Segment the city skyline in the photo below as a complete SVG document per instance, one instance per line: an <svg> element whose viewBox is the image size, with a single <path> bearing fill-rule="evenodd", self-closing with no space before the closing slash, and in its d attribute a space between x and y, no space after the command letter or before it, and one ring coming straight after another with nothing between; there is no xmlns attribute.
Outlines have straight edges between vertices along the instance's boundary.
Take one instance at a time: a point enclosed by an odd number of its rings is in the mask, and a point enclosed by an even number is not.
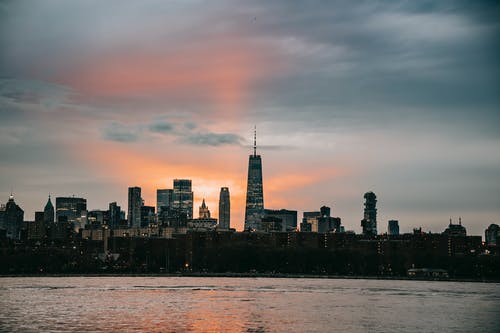
<svg viewBox="0 0 500 333"><path fill-rule="evenodd" d="M87 199L87 207L106 210L111 201L127 210L127 188L139 185L147 205L155 206L156 190L170 188L173 179L192 179L195 208L205 199L214 216L218 216L219 189L226 186L231 192L231 227L243 230L248 156L251 151L253 124L259 127L259 151L263 159L265 208L311 211L323 206L332 207L346 229L360 233L365 192L376 192L378 232L386 231L388 220L397 220L402 233L417 227L434 232L442 231L451 215L456 221L460 215L470 234L481 235L488 225L500 222L500 139L498 35L498 4L442 1L354 4L342 1L307 4L280 2L239 3L190 1L184 2L33 2L17 1L0 4L0 156L0 202L6 203L12 190L28 221L34 219L34 212L43 210L49 193L53 198L73 195Z"/></svg>

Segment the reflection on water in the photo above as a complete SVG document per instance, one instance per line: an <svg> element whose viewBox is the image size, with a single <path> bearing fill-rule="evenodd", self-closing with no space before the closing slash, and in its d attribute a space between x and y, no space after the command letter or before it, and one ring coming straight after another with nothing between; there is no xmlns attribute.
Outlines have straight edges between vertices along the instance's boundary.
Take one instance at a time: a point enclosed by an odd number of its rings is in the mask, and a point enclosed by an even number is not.
<svg viewBox="0 0 500 333"><path fill-rule="evenodd" d="M88 331L213 332L412 332L471 332L481 328L481 332L500 332L500 284L375 280L235 278L145 277L49 277L45 278L0 278L0 331L43 332Z"/></svg>

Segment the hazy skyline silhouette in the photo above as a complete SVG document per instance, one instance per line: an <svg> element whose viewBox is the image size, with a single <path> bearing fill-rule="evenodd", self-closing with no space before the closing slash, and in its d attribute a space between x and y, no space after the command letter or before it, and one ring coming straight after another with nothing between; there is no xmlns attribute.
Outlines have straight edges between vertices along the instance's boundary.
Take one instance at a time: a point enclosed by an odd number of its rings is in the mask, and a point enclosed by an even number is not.
<svg viewBox="0 0 500 333"><path fill-rule="evenodd" d="M329 205L348 230L361 231L360 221L363 217L363 193L373 190L377 195L379 232L385 231L389 219L398 219L403 233L421 225L425 231L442 232L450 217L461 218L470 234L481 235L489 224L500 222L500 108L498 43L500 8L491 2L471 3L465 1L385 2L352 3L347 1L292 3L288 1L257 2L195 1L169 2L147 0L139 2L60 1L42 2L13 1L0 4L0 202L5 203L13 189L17 203L26 211L25 220L32 220L36 210L42 210L49 193L54 197L74 194L88 199L88 209L106 209L112 200L126 208L128 186L140 186L147 205L155 205L156 189L168 187L174 178L192 179L196 208L203 198L216 217L220 187L228 187L231 194L231 225L242 231L244 219L247 161L252 152L253 126L257 124L263 169L265 208L305 211Z"/></svg>

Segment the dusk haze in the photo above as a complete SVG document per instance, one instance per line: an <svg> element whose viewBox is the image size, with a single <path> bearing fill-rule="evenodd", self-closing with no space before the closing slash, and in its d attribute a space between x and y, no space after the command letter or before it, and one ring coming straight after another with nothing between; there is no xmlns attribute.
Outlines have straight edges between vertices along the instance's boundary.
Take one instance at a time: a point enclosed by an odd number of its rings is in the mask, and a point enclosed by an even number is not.
<svg viewBox="0 0 500 333"><path fill-rule="evenodd" d="M495 1L435 0L413 1L302 1L156 0L126 1L0 0L0 300L0 331L330 332L497 331L500 311L500 4ZM19 310L27 302L33 314L54 309L53 317L31 319L31 313ZM79 312L83 317L73 322L66 314ZM109 322L98 313L110 313ZM52 278L49 274L77 276ZM87 280L79 275L94 274Z"/></svg>

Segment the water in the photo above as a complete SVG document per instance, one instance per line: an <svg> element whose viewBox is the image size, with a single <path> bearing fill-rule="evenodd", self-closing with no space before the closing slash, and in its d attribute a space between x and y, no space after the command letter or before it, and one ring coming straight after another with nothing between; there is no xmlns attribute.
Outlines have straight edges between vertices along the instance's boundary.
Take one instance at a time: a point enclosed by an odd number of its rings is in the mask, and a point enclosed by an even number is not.
<svg viewBox="0 0 500 333"><path fill-rule="evenodd" d="M439 332L500 332L500 284L377 280L237 278L145 277L18 277L14 278L0 278L0 331L39 332L93 331L152 332Z"/></svg>

